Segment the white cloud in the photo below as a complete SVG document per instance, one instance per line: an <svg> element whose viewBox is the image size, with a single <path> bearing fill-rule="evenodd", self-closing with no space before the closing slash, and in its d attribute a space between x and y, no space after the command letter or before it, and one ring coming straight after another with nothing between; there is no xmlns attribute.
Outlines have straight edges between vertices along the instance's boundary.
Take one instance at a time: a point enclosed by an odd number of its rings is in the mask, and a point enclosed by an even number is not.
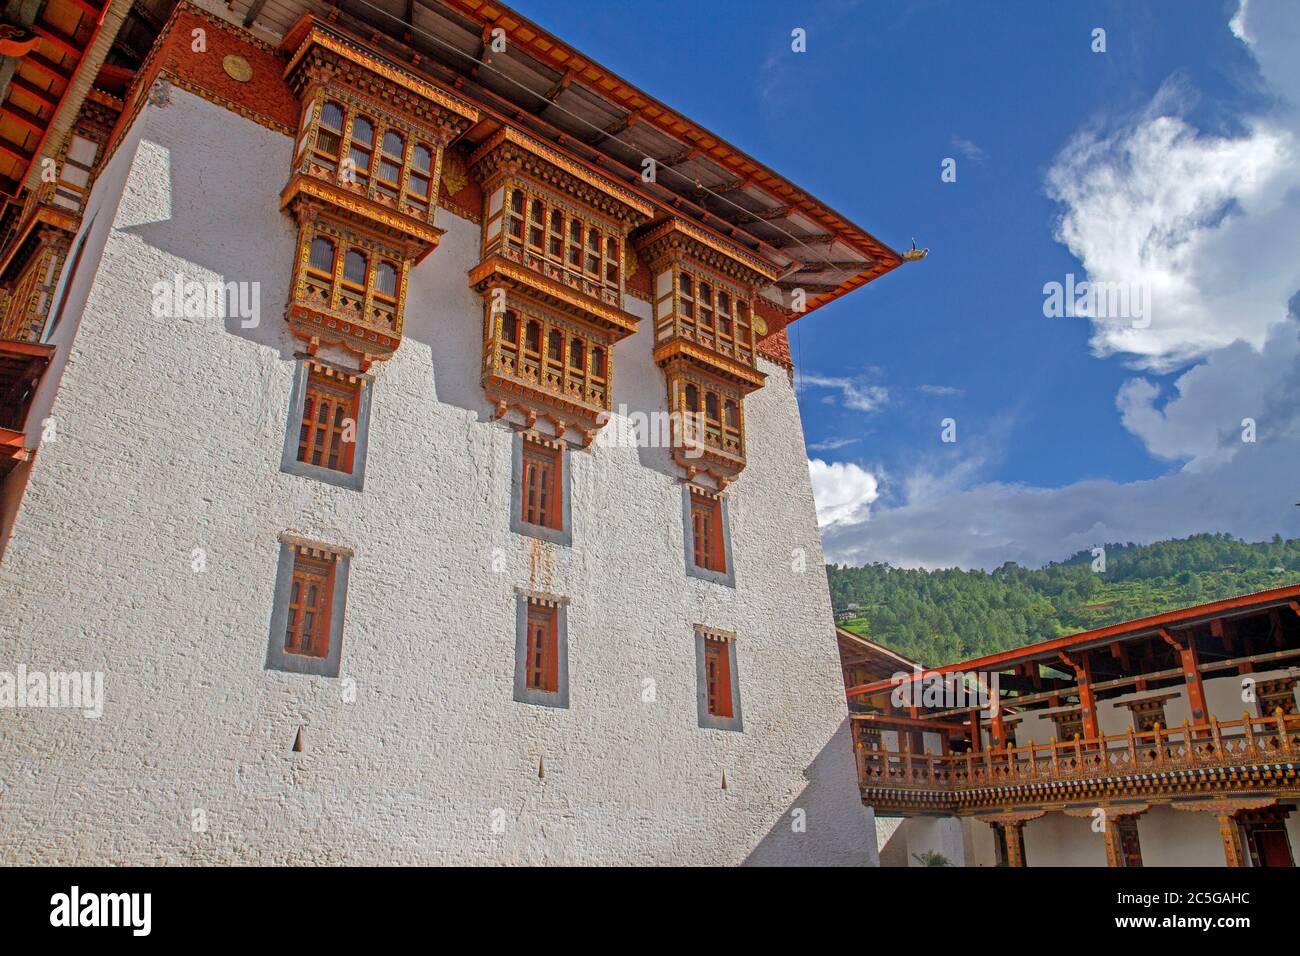
<svg viewBox="0 0 1300 956"><path fill-rule="evenodd" d="M807 445L809 451L832 451L861 441L861 438L854 438L841 437L837 438L831 438L818 442Z"/></svg>
<svg viewBox="0 0 1300 956"><path fill-rule="evenodd" d="M867 412L874 412L889 401L889 393L887 388L850 378L821 376L814 373L799 373L798 383L804 386L832 389L840 392L840 399L846 408ZM825 396L822 401L834 402L834 396Z"/></svg>
<svg viewBox="0 0 1300 956"><path fill-rule="evenodd" d="M1243 0L1228 26L1256 59L1262 91L1273 99L1274 107L1261 115L1242 117L1239 130L1213 135L1198 131L1182 117L1192 95L1183 83L1168 81L1142 115L1104 135L1096 129L1082 131L1062 150L1047 175L1048 193L1064 205L1056 236L1081 260L1091 281L1139 282L1151 291L1151 326L1140 330L1129 323L1093 320L1092 346L1098 355L1127 354L1135 366L1168 372L1241 340L1262 349L1271 327L1285 319L1287 301L1300 287L1300 213L1300 56L1300 10L1281 0Z"/></svg>
<svg viewBox="0 0 1300 956"><path fill-rule="evenodd" d="M1300 321L1300 113L1300 6L1249 0L1232 19L1231 29L1255 54L1263 86L1276 104L1266 115L1247 117L1233 134L1205 135L1179 115L1186 90L1167 84L1145 113L1103 134L1093 129L1075 136L1048 173L1048 192L1064 206L1056 236L1080 259L1089 280L1148 284L1153 312L1149 328L1092 319L1092 347L1097 356L1123 354L1133 366L1161 373L1186 369L1168 387L1146 376L1128 380L1115 398L1122 422L1154 456L1182 466L1153 480L1124 483L1090 480L1051 489L982 481L977 458L957 459L954 467L919 471L903 482L900 506L869 511L869 520L834 522L822 532L827 559L853 563L881 560L904 566L994 567L1009 559L1035 566L1110 541L1147 541L1205 531L1227 531L1253 540L1300 531ZM1243 444L1241 421L1255 419L1257 442Z"/></svg>
<svg viewBox="0 0 1300 956"><path fill-rule="evenodd" d="M965 395L965 390L956 387L940 385L926 384L918 385L918 391L929 396L940 397L960 397Z"/></svg>
<svg viewBox="0 0 1300 956"><path fill-rule="evenodd" d="M870 507L879 495L878 481L874 475L854 463L827 463L819 459L809 459L809 468L819 526L824 528L840 524L857 524L869 518Z"/></svg>
<svg viewBox="0 0 1300 956"><path fill-rule="evenodd" d="M1296 444L1300 436L1294 428L1285 442L1260 443L1213 472L1179 472L1156 479L1123 484L1109 481L1082 481L1055 490L987 482L954 495L933 497L873 514L869 521L855 524L838 523L822 529L826 560L854 564L881 561L904 567L994 568L1009 560L1028 566L1038 566L1108 542L1145 542L1203 532L1226 531L1258 541L1277 533L1300 536L1300 490L1296 477Z"/></svg>
<svg viewBox="0 0 1300 956"><path fill-rule="evenodd" d="M953 149L967 158L976 161L982 161L985 157L985 151L975 142L965 137L958 135L954 135L951 139L950 144Z"/></svg>
<svg viewBox="0 0 1300 956"><path fill-rule="evenodd" d="M1283 423L1290 421L1291 411L1273 408L1274 396L1282 392L1286 382L1300 377L1300 338L1296 321L1274 324L1262 352L1258 352L1242 341L1212 353L1205 362L1182 374L1173 384L1177 394L1162 409L1156 406L1161 390L1145 378L1129 380L1121 389L1116 401L1125 427L1140 438L1151 453L1166 460L1185 461L1187 470L1199 471L1226 461L1244 449L1241 437L1243 420L1252 419L1259 430L1266 433Z"/></svg>
<svg viewBox="0 0 1300 956"><path fill-rule="evenodd" d="M1147 289L1151 311L1140 329L1132 319L1093 319L1092 347L1099 356L1127 352L1136 366L1168 371L1241 339L1261 347L1269 327L1284 318L1286 298L1300 286L1300 260L1293 251L1300 243L1300 218L1286 194L1300 187L1300 150L1292 133L1266 121L1249 120L1247 133L1237 138L1204 136L1178 116L1156 115L1102 139L1093 133L1080 133L1062 153L1048 174L1048 194L1066 206L1055 234L1082 263L1091 282L1121 283Z"/></svg>

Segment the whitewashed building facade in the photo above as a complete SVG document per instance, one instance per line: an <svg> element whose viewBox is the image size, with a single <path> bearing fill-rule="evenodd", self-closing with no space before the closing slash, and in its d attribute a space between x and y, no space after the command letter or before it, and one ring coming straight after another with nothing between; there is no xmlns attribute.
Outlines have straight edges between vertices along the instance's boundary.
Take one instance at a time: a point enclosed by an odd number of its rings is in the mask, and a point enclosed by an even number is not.
<svg viewBox="0 0 1300 956"><path fill-rule="evenodd" d="M771 172L596 66L556 67L538 43L576 53L513 14L478 23L475 3L418 3L412 30L325 5L273 2L154 7L167 21L129 78L85 59L92 91L64 109L112 108L59 275L33 337L45 343L39 384L23 399L16 451L2 491L0 658L14 701L0 708L0 863L310 863L875 864L875 826L858 790L828 596L784 325L898 265L901 257ZM86 675L78 707L68 679L32 680L43 673ZM657 158L658 176L646 182L635 149Z"/></svg>

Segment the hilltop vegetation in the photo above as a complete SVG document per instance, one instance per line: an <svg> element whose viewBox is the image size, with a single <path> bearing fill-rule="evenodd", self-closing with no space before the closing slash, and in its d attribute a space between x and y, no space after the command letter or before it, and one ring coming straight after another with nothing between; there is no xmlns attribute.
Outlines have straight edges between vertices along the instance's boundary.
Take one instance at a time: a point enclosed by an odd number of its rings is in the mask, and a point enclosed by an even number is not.
<svg viewBox="0 0 1300 956"><path fill-rule="evenodd" d="M832 601L837 612L858 603L861 612L840 625L929 665L949 663L1194 604L1300 582L1300 539L1248 543L1227 534L1204 534L1146 545L1106 544L1104 574L1093 570L1094 554L1084 550L1065 561L1034 570L1010 562L993 571L897 569L883 563L857 567L827 565Z"/></svg>

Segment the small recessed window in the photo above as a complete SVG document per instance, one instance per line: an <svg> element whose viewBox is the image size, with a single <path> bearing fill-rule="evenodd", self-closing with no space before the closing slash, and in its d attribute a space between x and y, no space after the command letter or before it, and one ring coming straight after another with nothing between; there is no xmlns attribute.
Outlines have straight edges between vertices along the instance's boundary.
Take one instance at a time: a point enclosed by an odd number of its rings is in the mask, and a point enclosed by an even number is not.
<svg viewBox="0 0 1300 956"><path fill-rule="evenodd" d="M343 632L343 620L351 552L328 545L286 536L282 538L272 618L271 638L266 661L266 668L329 677L338 676Z"/></svg>
<svg viewBox="0 0 1300 956"><path fill-rule="evenodd" d="M736 637L734 633L699 625L695 628L698 689L698 721L702 728L735 731L742 731L738 676L736 668Z"/></svg>
<svg viewBox="0 0 1300 956"><path fill-rule="evenodd" d="M284 645L285 653L321 658L327 657L329 646L330 601L334 571L334 560L332 556L320 558L300 554L295 556Z"/></svg>
<svg viewBox="0 0 1300 956"><path fill-rule="evenodd" d="M525 670L525 684L528 689L554 692L558 686L557 608L531 604L528 609L528 627Z"/></svg>
<svg viewBox="0 0 1300 956"><path fill-rule="evenodd" d="M558 448L553 448L525 441L524 450L524 493L521 518L525 523L551 528L559 527L557 506L560 463L560 452Z"/></svg>
<svg viewBox="0 0 1300 956"><path fill-rule="evenodd" d="M356 427L360 394L359 380L347 378L317 365L309 374L300 432L298 461L346 473L351 473L356 443Z"/></svg>
<svg viewBox="0 0 1300 956"><path fill-rule="evenodd" d="M715 638L708 637L704 639L705 654L706 706L709 714L716 717L731 718L733 714L730 687L730 677L729 658L726 642Z"/></svg>
<svg viewBox="0 0 1300 956"><path fill-rule="evenodd" d="M716 583L734 587L727 504L725 498L719 493L688 483L683 490L683 506L685 521L686 567L687 575Z"/></svg>
<svg viewBox="0 0 1300 956"><path fill-rule="evenodd" d="M535 433L515 435L513 471L511 527L515 532L565 546L571 544L568 483L569 456L562 440L548 438Z"/></svg>
<svg viewBox="0 0 1300 956"><path fill-rule="evenodd" d="M303 357L297 366L290 402L290 415L281 466L283 472L359 491L362 487L368 434L371 380L359 374Z"/></svg>
<svg viewBox="0 0 1300 956"><path fill-rule="evenodd" d="M721 504L720 500L692 492L691 512L693 539L693 555L696 566L706 570L725 571L725 557L721 544Z"/></svg>
<svg viewBox="0 0 1300 956"><path fill-rule="evenodd" d="M568 598L518 590L514 700L525 703L564 708L568 707L568 658L567 625Z"/></svg>

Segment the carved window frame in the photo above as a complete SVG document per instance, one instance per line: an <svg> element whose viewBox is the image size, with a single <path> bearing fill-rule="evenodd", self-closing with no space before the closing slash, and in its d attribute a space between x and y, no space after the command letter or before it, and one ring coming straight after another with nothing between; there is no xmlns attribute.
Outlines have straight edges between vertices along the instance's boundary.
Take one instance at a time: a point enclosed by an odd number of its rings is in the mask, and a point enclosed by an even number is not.
<svg viewBox="0 0 1300 956"><path fill-rule="evenodd" d="M265 669L331 678L339 676L342 651L346 599L352 554L350 550L300 538L286 533L282 535ZM316 601L313 613L325 615L325 621L315 620L318 631L311 653L302 653L290 648L290 634L301 630L296 620L291 626L290 615L302 612L305 599L302 588L310 583L326 588L325 602ZM294 600L294 584L299 586L298 601Z"/></svg>
<svg viewBox="0 0 1300 956"><path fill-rule="evenodd" d="M510 528L516 533L566 547L572 545L571 480L571 452L567 442L531 433L515 432L512 445L511 515ZM535 456L547 456L553 465L549 504L553 525L535 523L525 520L525 507L527 503L529 460Z"/></svg>
<svg viewBox="0 0 1300 956"><path fill-rule="evenodd" d="M736 654L736 636L734 632L720 630L697 624L695 628L695 638L697 681L697 720L700 728L743 733L743 721L739 677ZM717 713L711 704L710 685L710 664L721 663L725 668L725 687L721 687L713 699L724 699L727 706Z"/></svg>
<svg viewBox="0 0 1300 956"><path fill-rule="evenodd" d="M564 709L569 707L568 597L516 589L516 642L513 699L520 703ZM530 680L530 670L535 662L528 654L534 643L534 626L540 622L544 623L547 652L543 663L545 676L541 686L534 686L537 682Z"/></svg>
<svg viewBox="0 0 1300 956"><path fill-rule="evenodd" d="M363 489L367 456L373 383L373 377L325 364L307 356L300 356L294 371L281 465L281 472L320 481L357 492ZM355 432L347 468L332 468L300 459L306 404L312 388L331 385L334 391L354 390L353 416Z"/></svg>
<svg viewBox="0 0 1300 956"><path fill-rule="evenodd" d="M691 577L734 588L735 580L730 524L729 505L727 497L688 483L682 483L683 515L686 573ZM697 533L697 514L708 512L704 519L709 520L711 540L707 543L710 552L707 563L701 566L697 560L700 543Z"/></svg>

